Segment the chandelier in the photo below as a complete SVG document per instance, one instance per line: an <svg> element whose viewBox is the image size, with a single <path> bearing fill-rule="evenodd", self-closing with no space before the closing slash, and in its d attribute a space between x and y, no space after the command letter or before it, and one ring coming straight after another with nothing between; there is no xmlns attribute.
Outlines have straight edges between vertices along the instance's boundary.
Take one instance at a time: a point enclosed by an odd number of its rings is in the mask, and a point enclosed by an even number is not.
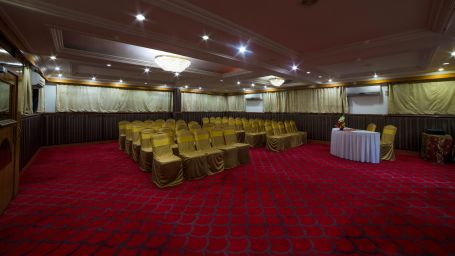
<svg viewBox="0 0 455 256"><path fill-rule="evenodd" d="M271 78L269 81L272 85L278 87L282 85L285 81L283 78L279 77L273 77L275 78Z"/></svg>
<svg viewBox="0 0 455 256"><path fill-rule="evenodd" d="M177 73L181 73L191 65L191 61L187 59L181 57L166 55L160 55L155 57L155 63L161 68L165 71L167 71Z"/></svg>

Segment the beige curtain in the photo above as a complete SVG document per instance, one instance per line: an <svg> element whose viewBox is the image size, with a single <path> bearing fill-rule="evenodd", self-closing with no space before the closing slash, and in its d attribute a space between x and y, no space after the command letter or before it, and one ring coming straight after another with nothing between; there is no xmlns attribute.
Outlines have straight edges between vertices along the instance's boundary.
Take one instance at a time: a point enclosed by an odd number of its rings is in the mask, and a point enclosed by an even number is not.
<svg viewBox="0 0 455 256"><path fill-rule="evenodd" d="M234 96L227 96L227 101L228 111L239 112L244 112L246 109L245 96L243 95L236 95Z"/></svg>
<svg viewBox="0 0 455 256"><path fill-rule="evenodd" d="M270 93L263 93L264 107L264 112L294 112L317 113L342 113L348 110L347 96L344 87L335 87L333 88L328 88L306 89L285 91Z"/></svg>
<svg viewBox="0 0 455 256"><path fill-rule="evenodd" d="M33 105L32 92L31 69L28 67L24 67L23 70L23 76L21 80L20 82L19 80L18 94L18 98L19 112L24 115L31 114L33 114Z"/></svg>
<svg viewBox="0 0 455 256"><path fill-rule="evenodd" d="M182 112L222 112L227 111L228 107L226 97L221 95L210 95L206 94L188 93L181 93Z"/></svg>
<svg viewBox="0 0 455 256"><path fill-rule="evenodd" d="M40 89L39 90L38 105L37 112L40 113L44 113L45 111L45 91L44 87Z"/></svg>
<svg viewBox="0 0 455 256"><path fill-rule="evenodd" d="M141 90L133 90L87 86L57 85L56 111L59 112L168 112L172 110L172 92L147 91Z"/></svg>
<svg viewBox="0 0 455 256"><path fill-rule="evenodd" d="M441 81L439 82L412 83L389 85L389 106L388 104L389 114L432 114L455 115L455 81Z"/></svg>
<svg viewBox="0 0 455 256"><path fill-rule="evenodd" d="M9 112L10 102L10 85L0 81L0 112Z"/></svg>

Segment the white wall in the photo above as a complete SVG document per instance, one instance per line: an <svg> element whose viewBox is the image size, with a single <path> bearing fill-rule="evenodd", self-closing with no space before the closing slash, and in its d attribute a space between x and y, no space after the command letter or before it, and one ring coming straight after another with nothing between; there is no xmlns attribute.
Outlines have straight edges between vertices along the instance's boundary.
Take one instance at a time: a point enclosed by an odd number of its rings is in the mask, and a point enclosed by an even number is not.
<svg viewBox="0 0 455 256"><path fill-rule="evenodd" d="M246 112L264 112L263 102L262 98L262 94L250 94L249 97L261 98L261 100L246 100Z"/></svg>
<svg viewBox="0 0 455 256"><path fill-rule="evenodd" d="M379 95L367 96L369 95L348 96L349 108L349 113L354 114L384 114L384 115L388 113L388 90L387 86L381 86L381 94Z"/></svg>
<svg viewBox="0 0 455 256"><path fill-rule="evenodd" d="M45 101L45 112L56 112L56 86L54 85L45 85L44 87L45 93L44 91Z"/></svg>

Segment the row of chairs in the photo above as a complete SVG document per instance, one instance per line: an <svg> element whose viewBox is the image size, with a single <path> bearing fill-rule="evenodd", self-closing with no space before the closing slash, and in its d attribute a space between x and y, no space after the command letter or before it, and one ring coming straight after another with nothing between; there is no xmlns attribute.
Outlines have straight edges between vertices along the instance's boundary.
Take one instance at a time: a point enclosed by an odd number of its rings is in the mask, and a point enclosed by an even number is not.
<svg viewBox="0 0 455 256"><path fill-rule="evenodd" d="M265 145L268 150L275 151L284 151L289 148L297 147L307 143L307 132L298 131L294 120L281 121L257 119L236 118L230 117L206 117L202 119L204 129L206 127L226 126L235 128L237 135L239 141L247 143L252 147L261 147Z"/></svg>
<svg viewBox="0 0 455 256"><path fill-rule="evenodd" d="M249 145L237 142L234 129L216 127L210 131L205 130L196 122L187 123L183 120L175 121L171 119L165 121L160 119L153 121L119 121L119 148L127 153L138 163L143 171L152 172L152 180L159 188L180 185L185 179L189 180L198 179L221 172L225 169L233 168L241 164L245 164L250 161L249 152Z"/></svg>
<svg viewBox="0 0 455 256"><path fill-rule="evenodd" d="M381 160L391 160L391 161L395 160L394 142L396 133L397 131L397 127L393 125L388 125L384 126L383 131L381 136L380 147L380 152ZM377 125L373 123L369 123L367 126L367 130L375 133Z"/></svg>

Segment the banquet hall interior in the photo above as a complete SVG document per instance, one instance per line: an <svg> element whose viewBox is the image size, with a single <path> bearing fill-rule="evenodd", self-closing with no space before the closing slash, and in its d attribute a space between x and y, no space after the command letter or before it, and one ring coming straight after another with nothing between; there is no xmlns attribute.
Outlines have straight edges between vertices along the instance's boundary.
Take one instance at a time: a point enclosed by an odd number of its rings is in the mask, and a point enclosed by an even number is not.
<svg viewBox="0 0 455 256"><path fill-rule="evenodd" d="M76 0L0 0L0 255L322 255L345 254L368 255L453 255L455 251L455 39L455 0L390 0L376 1L354 0L224 1L202 0Z"/></svg>

